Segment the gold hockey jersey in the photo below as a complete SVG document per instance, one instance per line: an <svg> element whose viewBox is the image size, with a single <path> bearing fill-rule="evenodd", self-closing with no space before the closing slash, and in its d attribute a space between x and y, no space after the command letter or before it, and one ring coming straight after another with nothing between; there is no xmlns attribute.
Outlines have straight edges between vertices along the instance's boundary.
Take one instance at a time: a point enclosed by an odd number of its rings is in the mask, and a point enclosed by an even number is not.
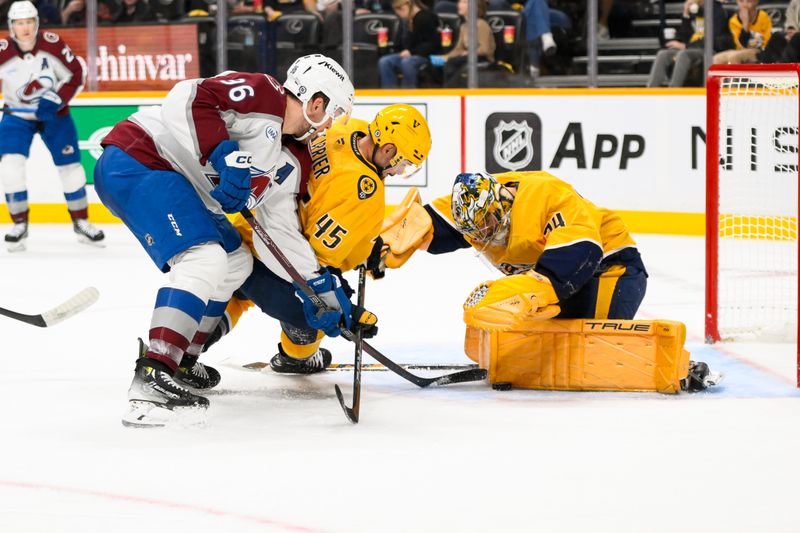
<svg viewBox="0 0 800 533"><path fill-rule="evenodd" d="M772 21L769 15L763 10L757 10L755 20L750 24L749 35L746 42L742 42L743 25L737 12L729 18L729 29L733 37L734 44L736 49L755 48L762 49L766 46L772 35Z"/></svg>
<svg viewBox="0 0 800 533"><path fill-rule="evenodd" d="M368 134L368 124L360 119L338 120L325 134L314 139L310 146L312 165L307 192L298 206L303 232L315 251L320 264L347 271L366 261L372 249L375 238L379 235L385 213L385 191L383 182L376 167L361 154L357 145L359 139Z"/></svg>
<svg viewBox="0 0 800 533"><path fill-rule="evenodd" d="M482 251L490 261L507 274L516 273L533 268L545 251L561 256L559 263L567 264L581 260L580 254L585 252L587 244L593 244L602 249L602 258L607 257L625 248L636 246L621 218L612 211L595 205L578 194L571 185L544 171L529 172L509 172L495 175L496 179L505 186L517 186L513 204L508 242L506 246L484 248L483 243L473 243L465 236L472 246ZM431 205L436 212L454 225L450 204L452 198L448 195L434 200ZM563 273L566 282L569 275L567 267Z"/></svg>

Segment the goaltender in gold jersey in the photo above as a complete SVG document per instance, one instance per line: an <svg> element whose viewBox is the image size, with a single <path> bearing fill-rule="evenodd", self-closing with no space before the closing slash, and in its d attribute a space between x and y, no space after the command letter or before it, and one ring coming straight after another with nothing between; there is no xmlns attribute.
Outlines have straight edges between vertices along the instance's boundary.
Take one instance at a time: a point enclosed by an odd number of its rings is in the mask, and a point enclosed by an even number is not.
<svg viewBox="0 0 800 533"><path fill-rule="evenodd" d="M419 248L435 255L473 246L506 276L479 284L463 305L466 327L466 354L489 370L489 381L521 387L575 390L651 390L673 393L683 388L700 390L720 379L703 363L693 363L684 349L685 325L675 321L633 321L646 290L647 273L635 243L621 218L611 210L599 207L577 193L571 185L546 172L508 172L494 176L487 173L458 174L451 193L423 207L415 190L410 193L397 211L388 216L381 235L385 245L368 262L374 275L382 276L384 267L398 268Z"/></svg>

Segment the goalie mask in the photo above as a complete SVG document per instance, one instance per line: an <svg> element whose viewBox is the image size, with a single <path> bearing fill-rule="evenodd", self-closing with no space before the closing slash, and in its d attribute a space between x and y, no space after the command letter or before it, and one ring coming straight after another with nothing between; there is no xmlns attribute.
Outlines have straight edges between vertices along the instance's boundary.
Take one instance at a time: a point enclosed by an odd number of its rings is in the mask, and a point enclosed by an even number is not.
<svg viewBox="0 0 800 533"><path fill-rule="evenodd" d="M451 208L453 219L459 231L474 241L487 244L505 244L510 224L511 207L512 203L510 195L505 191L500 183L491 174L479 173L462 173L457 176L453 188L451 198Z"/></svg>

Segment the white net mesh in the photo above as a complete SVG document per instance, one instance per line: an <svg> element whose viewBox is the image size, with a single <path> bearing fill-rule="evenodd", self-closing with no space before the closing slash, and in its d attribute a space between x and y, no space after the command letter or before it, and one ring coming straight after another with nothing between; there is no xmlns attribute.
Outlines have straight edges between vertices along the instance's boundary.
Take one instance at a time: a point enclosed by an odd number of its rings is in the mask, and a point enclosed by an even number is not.
<svg viewBox="0 0 800 533"><path fill-rule="evenodd" d="M798 206L798 80L795 71L784 75L773 73L743 73L720 78L719 178L718 328L722 339L796 340L798 305L797 220Z"/></svg>

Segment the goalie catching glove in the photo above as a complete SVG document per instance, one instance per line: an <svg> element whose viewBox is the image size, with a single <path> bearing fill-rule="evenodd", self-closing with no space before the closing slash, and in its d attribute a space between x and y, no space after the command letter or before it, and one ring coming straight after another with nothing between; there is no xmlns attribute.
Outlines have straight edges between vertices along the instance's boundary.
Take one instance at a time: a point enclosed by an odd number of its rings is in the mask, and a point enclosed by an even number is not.
<svg viewBox="0 0 800 533"><path fill-rule="evenodd" d="M530 270L522 274L508 276L497 280L484 282L475 289L464 304L464 320L467 325L489 331L503 331L516 328L527 319L550 319L561 313L557 296L548 278Z"/></svg>
<svg viewBox="0 0 800 533"><path fill-rule="evenodd" d="M432 218L421 204L420 192L413 186L402 201L390 215L384 220L380 236L376 239L375 244L366 265L368 270L375 280L384 277L386 268L398 268L404 264L418 248L426 249L433 236Z"/></svg>
<svg viewBox="0 0 800 533"><path fill-rule="evenodd" d="M323 331L328 337L335 337L340 335L341 329L345 328L355 332L356 328L361 328L363 338L372 338L378 333L377 316L360 306L352 304L345 289L338 275L334 275L329 269L323 268L320 276L306 281L313 291L325 304L324 308L317 307L311 299L295 284L297 296L301 299L307 324L312 328Z"/></svg>

